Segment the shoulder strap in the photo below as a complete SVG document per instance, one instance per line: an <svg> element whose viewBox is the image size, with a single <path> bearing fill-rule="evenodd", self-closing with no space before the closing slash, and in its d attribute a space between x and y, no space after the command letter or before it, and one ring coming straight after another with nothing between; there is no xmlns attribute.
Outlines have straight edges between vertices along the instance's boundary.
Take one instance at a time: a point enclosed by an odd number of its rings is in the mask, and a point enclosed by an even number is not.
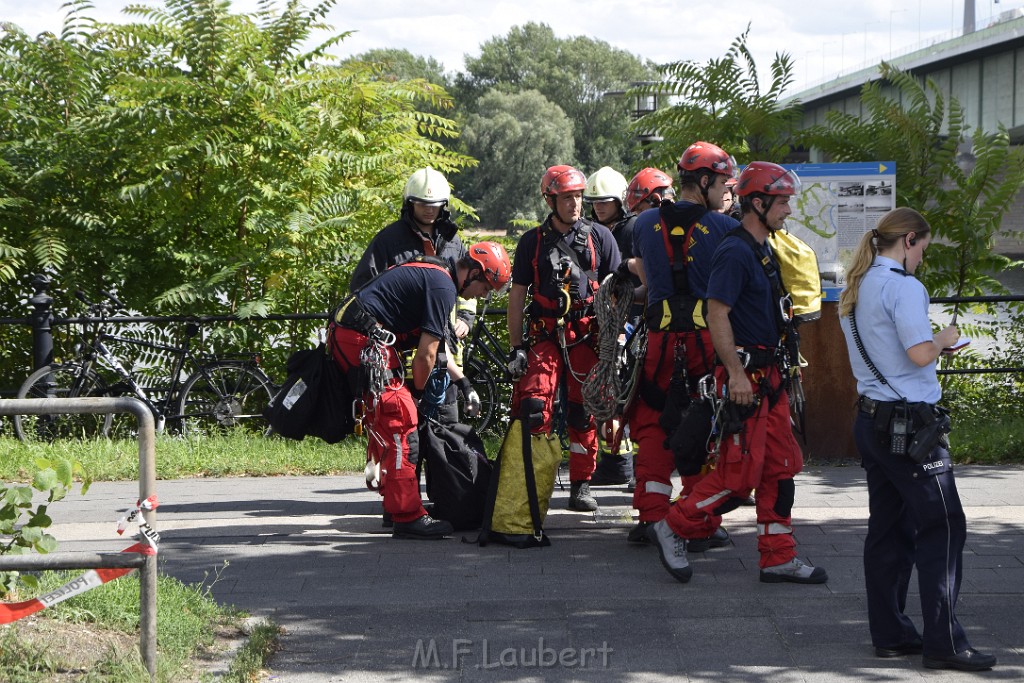
<svg viewBox="0 0 1024 683"><path fill-rule="evenodd" d="M783 285L779 267L770 248L764 249L747 230L740 226L727 233L726 238L731 236L739 238L750 247L763 269L780 302L789 296ZM781 304L775 308L775 319L781 335L793 321L787 320L782 316Z"/></svg>
<svg viewBox="0 0 1024 683"><path fill-rule="evenodd" d="M855 311L851 310L849 314L852 336L862 358L868 368L879 382L893 390L902 400L907 401L886 379L870 359L860 337L856 323Z"/></svg>
<svg viewBox="0 0 1024 683"><path fill-rule="evenodd" d="M549 250L553 247L571 259L573 263L588 279L592 292L599 286L597 274L597 256L592 234L593 225L589 220L581 219L582 226L577 230L571 249L566 243L561 234L552 228L547 231L541 232L539 227L538 254L539 260L540 245L541 241ZM584 268L580 261L581 254L585 256L588 247L590 254L589 268ZM539 278L537 264L535 260L535 278Z"/></svg>
<svg viewBox="0 0 1024 683"><path fill-rule="evenodd" d="M676 291L683 293L689 293L689 283L686 272L689 246L695 226L708 211L706 207L695 204L681 209L671 200L664 200L659 207L659 221L661 225L663 240L673 273L673 284Z"/></svg>

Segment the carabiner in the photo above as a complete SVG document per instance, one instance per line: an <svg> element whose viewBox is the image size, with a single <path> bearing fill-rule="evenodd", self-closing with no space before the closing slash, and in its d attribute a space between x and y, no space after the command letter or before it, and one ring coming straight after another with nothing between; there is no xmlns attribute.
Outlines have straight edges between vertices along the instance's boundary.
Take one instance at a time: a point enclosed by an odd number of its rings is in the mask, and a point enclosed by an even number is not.
<svg viewBox="0 0 1024 683"><path fill-rule="evenodd" d="M370 338L381 345L389 347L393 346L397 340L396 335L391 331L379 325L370 330Z"/></svg>
<svg viewBox="0 0 1024 683"><path fill-rule="evenodd" d="M708 401L712 401L716 400L716 381L714 375L710 373L700 378L698 382L698 389L700 397L704 400Z"/></svg>
<svg viewBox="0 0 1024 683"><path fill-rule="evenodd" d="M793 316L793 301L788 293L780 298L779 303L780 311L783 322L787 323L791 321Z"/></svg>

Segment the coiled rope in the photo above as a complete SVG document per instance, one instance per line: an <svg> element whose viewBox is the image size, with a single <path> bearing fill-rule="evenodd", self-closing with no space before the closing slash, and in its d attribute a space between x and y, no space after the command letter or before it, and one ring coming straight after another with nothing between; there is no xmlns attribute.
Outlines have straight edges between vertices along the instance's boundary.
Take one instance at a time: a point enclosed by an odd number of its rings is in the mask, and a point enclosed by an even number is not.
<svg viewBox="0 0 1024 683"><path fill-rule="evenodd" d="M622 347L618 342L633 303L634 289L631 279L614 272L604 279L595 296L594 305L599 333L598 350L598 361L588 374L582 386L582 394L585 407L598 422L607 421L616 415L624 395L620 371L622 366Z"/></svg>

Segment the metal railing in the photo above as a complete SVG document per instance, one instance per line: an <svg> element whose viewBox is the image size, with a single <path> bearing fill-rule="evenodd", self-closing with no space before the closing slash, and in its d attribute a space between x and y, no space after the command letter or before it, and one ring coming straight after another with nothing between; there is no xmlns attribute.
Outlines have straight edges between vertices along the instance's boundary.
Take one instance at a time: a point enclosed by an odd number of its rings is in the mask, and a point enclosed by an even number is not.
<svg viewBox="0 0 1024 683"><path fill-rule="evenodd" d="M33 369L52 364L54 353L53 326L95 323L95 318L84 317L58 318L53 315L53 300L49 292L51 282L48 276L40 274L32 279L33 295L27 300L32 309L31 315L21 318L0 318L0 323L31 326L33 351L32 355ZM141 323L195 322L201 324L219 322L247 322L321 320L327 320L330 314L326 311L313 313L273 314L257 318L240 318L234 315L188 316L120 316L105 318L106 322L114 324ZM930 303L937 304L1007 303L1024 301L1024 295L996 295L969 297L933 297ZM1017 373L1024 372L1024 367L999 367L995 368L972 368L939 370L939 374L980 374ZM506 316L506 309L490 308L486 311L487 316ZM0 387L0 395L15 393L17 388Z"/></svg>
<svg viewBox="0 0 1024 683"><path fill-rule="evenodd" d="M126 552L95 553L57 552L44 555L22 556L0 556L0 571L118 568L138 568L140 572L140 653L152 681L156 680L157 634L156 616L157 574L157 555ZM156 485L155 446L155 424L153 415L143 402L135 398L75 398L71 399L12 399L0 400L0 415L106 414L111 413L131 413L137 418L139 449L139 500L143 501L155 494ZM154 509L142 509L142 517L155 533L156 513Z"/></svg>

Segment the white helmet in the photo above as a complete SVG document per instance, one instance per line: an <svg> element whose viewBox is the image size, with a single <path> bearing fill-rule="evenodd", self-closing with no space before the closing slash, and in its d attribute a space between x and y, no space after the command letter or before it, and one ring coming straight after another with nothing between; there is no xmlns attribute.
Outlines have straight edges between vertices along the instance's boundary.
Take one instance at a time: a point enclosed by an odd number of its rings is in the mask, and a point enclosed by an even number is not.
<svg viewBox="0 0 1024 683"><path fill-rule="evenodd" d="M597 201L613 199L619 201L621 207L624 203L625 194L629 183L624 176L609 166L605 166L592 174L587 180L582 199L589 201Z"/></svg>
<svg viewBox="0 0 1024 683"><path fill-rule="evenodd" d="M414 171L406 183L403 194L403 199L432 204L446 205L450 198L450 187L444 175L431 167L427 167Z"/></svg>

